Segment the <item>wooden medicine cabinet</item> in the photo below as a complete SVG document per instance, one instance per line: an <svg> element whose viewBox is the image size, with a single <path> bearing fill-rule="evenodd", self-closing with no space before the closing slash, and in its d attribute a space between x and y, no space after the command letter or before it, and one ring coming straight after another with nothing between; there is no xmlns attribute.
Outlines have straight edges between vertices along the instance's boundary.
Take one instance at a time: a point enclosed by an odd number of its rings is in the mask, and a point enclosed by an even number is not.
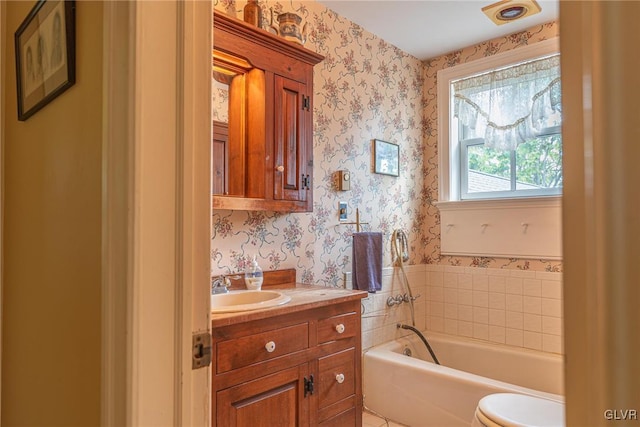
<svg viewBox="0 0 640 427"><path fill-rule="evenodd" d="M313 158L313 66L323 60L322 56L289 41L218 11L214 11L213 85L214 95L214 110L212 152L212 205L214 209L282 211L287 212L309 212L313 210L312 180Z"/></svg>

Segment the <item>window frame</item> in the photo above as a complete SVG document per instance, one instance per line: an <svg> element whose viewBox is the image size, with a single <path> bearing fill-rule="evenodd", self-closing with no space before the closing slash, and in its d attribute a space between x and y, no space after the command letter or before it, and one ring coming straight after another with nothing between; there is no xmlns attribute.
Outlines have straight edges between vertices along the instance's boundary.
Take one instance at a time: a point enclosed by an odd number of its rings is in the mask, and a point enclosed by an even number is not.
<svg viewBox="0 0 640 427"><path fill-rule="evenodd" d="M437 76L438 85L437 89L438 97L438 126L439 202L458 202L463 203L468 200L482 200L489 201L510 198L518 200L531 198L555 196L560 197L561 191L555 192L544 192L544 194L524 193L520 189L519 194L502 195L494 198L478 197L462 199L462 146L464 141L458 141L459 132L457 120L451 120L451 112L453 108L451 97L451 83L462 78L515 64L532 60L559 53L559 40L558 37L466 63L438 71Z"/></svg>

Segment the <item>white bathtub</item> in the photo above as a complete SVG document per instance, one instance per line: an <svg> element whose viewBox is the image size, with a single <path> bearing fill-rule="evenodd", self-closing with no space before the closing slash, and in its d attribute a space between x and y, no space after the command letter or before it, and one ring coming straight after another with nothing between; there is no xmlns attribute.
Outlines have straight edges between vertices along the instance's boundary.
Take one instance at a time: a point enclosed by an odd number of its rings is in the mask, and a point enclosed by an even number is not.
<svg viewBox="0 0 640 427"><path fill-rule="evenodd" d="M506 347L470 339L464 339L433 333L426 333L427 338L442 366L431 363L431 359L423 343L414 335L374 347L363 355L363 379L365 407L392 420L413 427L444 426L470 426L478 401L485 395L501 392L515 392L563 402L563 369L561 356L531 350ZM413 358L403 354L404 348L410 348Z"/></svg>

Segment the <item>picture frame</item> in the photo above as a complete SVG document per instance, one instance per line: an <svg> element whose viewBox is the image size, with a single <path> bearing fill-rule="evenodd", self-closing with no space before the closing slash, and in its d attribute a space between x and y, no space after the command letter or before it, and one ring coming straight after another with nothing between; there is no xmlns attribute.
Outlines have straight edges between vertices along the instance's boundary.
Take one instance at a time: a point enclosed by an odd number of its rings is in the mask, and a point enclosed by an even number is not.
<svg viewBox="0 0 640 427"><path fill-rule="evenodd" d="M70 87L75 83L75 0L38 0L25 19L15 33L16 74L18 110L18 120L25 121Z"/></svg>
<svg viewBox="0 0 640 427"><path fill-rule="evenodd" d="M374 172L380 174L388 175L398 177L400 172L399 167L399 158L400 150L399 145L381 140L377 139L373 140L374 152Z"/></svg>

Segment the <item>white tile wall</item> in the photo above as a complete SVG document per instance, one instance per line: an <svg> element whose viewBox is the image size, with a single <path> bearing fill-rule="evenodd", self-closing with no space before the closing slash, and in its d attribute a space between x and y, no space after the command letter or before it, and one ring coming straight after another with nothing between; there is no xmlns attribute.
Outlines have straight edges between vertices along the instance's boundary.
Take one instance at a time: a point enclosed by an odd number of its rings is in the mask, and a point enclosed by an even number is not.
<svg viewBox="0 0 640 427"><path fill-rule="evenodd" d="M522 347L554 353L562 353L563 320L562 315L562 273L431 265L424 265L428 299L426 303L426 329L458 336L469 337L512 346Z"/></svg>
<svg viewBox="0 0 640 427"><path fill-rule="evenodd" d="M420 296L415 302L416 327L420 329L473 338L510 346L522 347L554 353L562 353L563 320L562 315L562 273L431 265L413 265L404 267L413 293ZM411 324L410 308L407 303L391 307L386 306L387 297L407 293L399 268L384 268L382 290L374 294L369 294L362 302L362 324L363 350L409 334L409 331L396 329L397 322ZM346 273L345 279L346 288L352 288L351 273Z"/></svg>
<svg viewBox="0 0 640 427"><path fill-rule="evenodd" d="M373 346L381 344L412 333L409 331L397 328L397 323L403 323L411 325L410 307L408 303L388 307L386 302L389 297L407 293L400 269L396 268L383 268L382 290L375 293L369 293L367 297L362 300L362 345L363 351ZM435 296L430 294L426 286L427 278L425 265L404 266L413 295L421 295L414 301L416 327L421 330L425 330L426 324L427 312L436 312L443 321L445 312L445 299L444 282L442 273L436 274L436 281L441 285ZM352 288L352 278L351 273L345 273L345 284L348 289ZM431 301L428 307L427 301L435 297L435 301ZM447 305L455 307L455 302ZM451 293L448 298L453 297L455 293Z"/></svg>

